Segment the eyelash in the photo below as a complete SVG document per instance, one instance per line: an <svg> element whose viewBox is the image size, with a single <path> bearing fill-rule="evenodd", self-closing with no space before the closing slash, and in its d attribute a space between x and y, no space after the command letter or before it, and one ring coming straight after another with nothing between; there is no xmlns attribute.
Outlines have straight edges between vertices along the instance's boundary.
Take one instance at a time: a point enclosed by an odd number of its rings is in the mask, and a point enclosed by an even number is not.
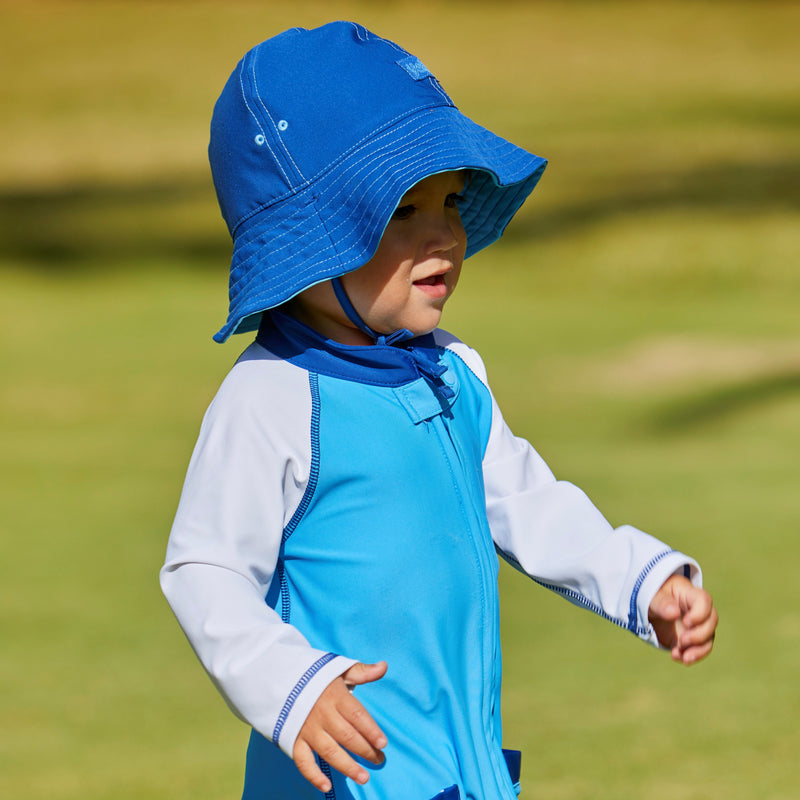
<svg viewBox="0 0 800 800"><path fill-rule="evenodd" d="M392 219L403 220L410 218L416 209L415 205L411 204L409 205L401 206L396 209L392 216ZM450 193L445 200L445 208L457 208L459 203L463 200L463 195L456 193Z"/></svg>

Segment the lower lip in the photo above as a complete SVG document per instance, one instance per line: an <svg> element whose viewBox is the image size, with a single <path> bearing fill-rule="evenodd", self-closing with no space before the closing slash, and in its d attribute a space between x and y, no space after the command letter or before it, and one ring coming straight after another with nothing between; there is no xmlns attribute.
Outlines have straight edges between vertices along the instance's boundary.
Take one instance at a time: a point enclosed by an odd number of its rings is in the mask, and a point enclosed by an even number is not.
<svg viewBox="0 0 800 800"><path fill-rule="evenodd" d="M446 296L448 292L447 286L444 280L443 276L437 276L436 281L432 283L424 283L420 282L414 283L414 286L432 299L440 299Z"/></svg>

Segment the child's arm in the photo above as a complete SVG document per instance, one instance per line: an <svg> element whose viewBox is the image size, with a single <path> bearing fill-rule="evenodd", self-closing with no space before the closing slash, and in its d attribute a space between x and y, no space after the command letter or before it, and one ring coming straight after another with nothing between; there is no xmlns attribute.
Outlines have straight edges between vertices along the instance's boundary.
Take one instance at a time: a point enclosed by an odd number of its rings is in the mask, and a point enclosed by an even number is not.
<svg viewBox="0 0 800 800"><path fill-rule="evenodd" d="M656 593L649 606L649 619L654 628L661 646L670 649L673 660L690 665L706 657L712 650L718 619L718 613L708 592L693 585L687 578L673 574Z"/></svg>
<svg viewBox="0 0 800 800"><path fill-rule="evenodd" d="M515 436L507 426L496 403L492 397L492 421L483 461L487 514L497 551L513 566L575 604L592 611L652 643L668 648L684 663L698 660L709 653L717 618L709 597L701 588L702 576L697 562L632 526L612 527L584 493L576 486L556 479L545 462L527 441ZM460 342L448 343L487 388L486 372L478 355ZM674 581L672 575L686 576Z"/></svg>
<svg viewBox="0 0 800 800"><path fill-rule="evenodd" d="M291 758L296 737L315 704L329 685L359 661L313 645L264 600L269 590L279 584L274 579L285 525L301 500L309 476L308 433L301 427L310 416L307 375L278 362L265 370L257 360L243 361L229 374L206 415L187 474L161 574L162 589L195 652L232 710Z"/></svg>
<svg viewBox="0 0 800 800"><path fill-rule="evenodd" d="M321 771L314 757L315 752L332 767L360 784L366 784L370 774L349 755L348 751L375 764L383 763L384 757L381 751L387 744L386 737L364 707L352 694L352 687L381 679L386 672L387 666L385 662L374 664L357 663L329 685L322 693L312 709L299 733L294 745L293 758L301 774L323 793L331 790L330 780Z"/></svg>

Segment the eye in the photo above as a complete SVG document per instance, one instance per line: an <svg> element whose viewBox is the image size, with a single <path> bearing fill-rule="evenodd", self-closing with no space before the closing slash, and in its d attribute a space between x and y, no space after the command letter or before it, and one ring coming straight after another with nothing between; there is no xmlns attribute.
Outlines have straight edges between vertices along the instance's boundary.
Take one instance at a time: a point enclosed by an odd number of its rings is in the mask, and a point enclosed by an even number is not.
<svg viewBox="0 0 800 800"><path fill-rule="evenodd" d="M445 203L445 207L450 208L457 208L459 203L463 201L463 195L456 193L452 193L446 196Z"/></svg>
<svg viewBox="0 0 800 800"><path fill-rule="evenodd" d="M411 205L405 205L397 208L392 215L392 219L401 220L409 219L415 210L415 206Z"/></svg>

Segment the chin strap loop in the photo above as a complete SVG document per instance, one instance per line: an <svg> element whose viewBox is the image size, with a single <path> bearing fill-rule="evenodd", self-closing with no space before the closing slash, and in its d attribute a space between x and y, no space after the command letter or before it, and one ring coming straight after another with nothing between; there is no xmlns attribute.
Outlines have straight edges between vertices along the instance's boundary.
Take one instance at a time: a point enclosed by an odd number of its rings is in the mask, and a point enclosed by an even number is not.
<svg viewBox="0 0 800 800"><path fill-rule="evenodd" d="M391 345L415 337L412 332L404 328L399 329L389 334L380 334L371 329L363 320L354 307L347 294L339 277L335 277L331 280L336 297L349 320L361 331L371 338L376 345Z"/></svg>
<svg viewBox="0 0 800 800"><path fill-rule="evenodd" d="M389 334L380 334L374 331L363 321L350 300L338 276L331 280L336 297L349 320L360 330L372 339L377 346L391 346L414 338L414 334L407 329L401 328ZM454 395L453 390L444 382L442 377L447 370L446 366L440 363L437 349L429 347L411 346L402 348L412 356L419 370L439 392L444 399L451 399Z"/></svg>

